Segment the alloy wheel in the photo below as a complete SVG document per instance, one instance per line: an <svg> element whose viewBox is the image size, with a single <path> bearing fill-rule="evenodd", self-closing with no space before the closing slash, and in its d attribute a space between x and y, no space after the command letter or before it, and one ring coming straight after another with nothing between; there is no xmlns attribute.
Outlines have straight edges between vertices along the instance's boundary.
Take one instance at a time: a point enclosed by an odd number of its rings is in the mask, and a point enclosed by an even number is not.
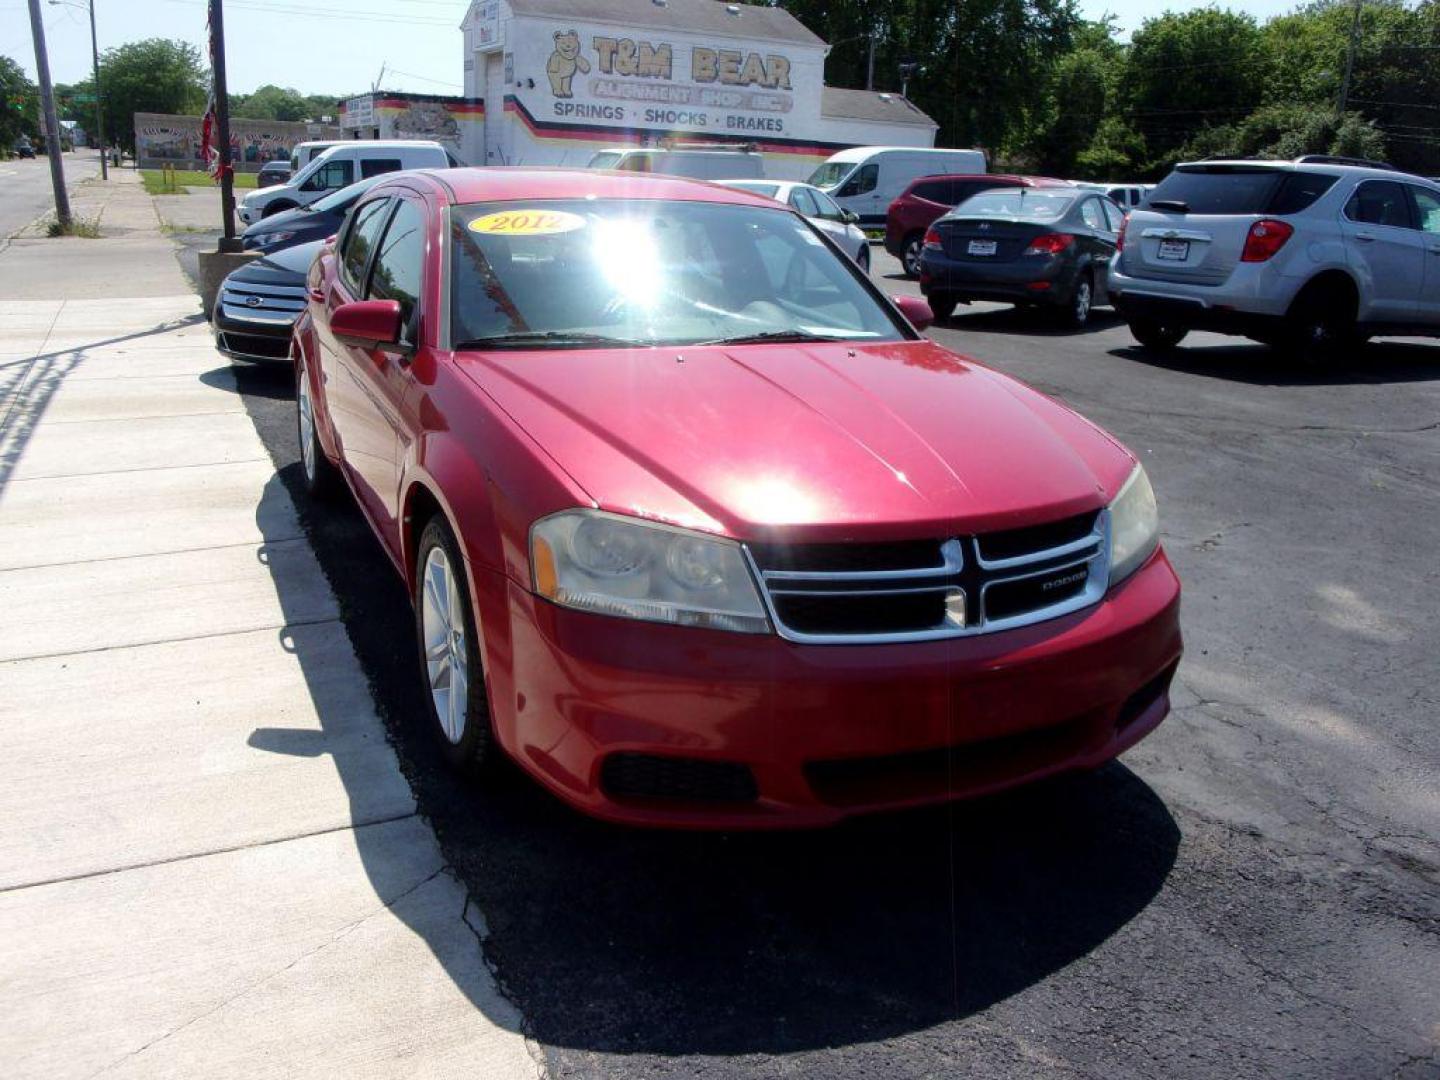
<svg viewBox="0 0 1440 1080"><path fill-rule="evenodd" d="M316 462L314 413L307 372L302 361L298 369L297 401L299 436L302 464L307 480L313 483L316 477Z"/></svg>
<svg viewBox="0 0 1440 1080"><path fill-rule="evenodd" d="M920 270L922 243L921 239L917 238L908 242L905 246L902 259L905 272L912 277L918 277Z"/></svg>
<svg viewBox="0 0 1440 1080"><path fill-rule="evenodd" d="M422 606L422 628L427 680L437 718L446 737L451 743L458 744L464 735L468 695L468 646L465 627L464 602L444 548L437 545L428 552L423 569Z"/></svg>
<svg viewBox="0 0 1440 1080"><path fill-rule="evenodd" d="M1092 301L1092 287L1090 281L1083 277L1076 287L1072 308L1073 323L1078 326L1083 326L1088 322Z"/></svg>

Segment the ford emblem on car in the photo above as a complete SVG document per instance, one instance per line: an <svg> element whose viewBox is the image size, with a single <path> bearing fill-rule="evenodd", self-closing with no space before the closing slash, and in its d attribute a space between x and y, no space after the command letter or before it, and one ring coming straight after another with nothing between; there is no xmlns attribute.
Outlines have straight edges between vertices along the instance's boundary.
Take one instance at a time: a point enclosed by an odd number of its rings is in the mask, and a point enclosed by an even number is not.
<svg viewBox="0 0 1440 1080"><path fill-rule="evenodd" d="M247 307L255 308L260 306L263 302L261 297L252 295L245 298L244 302Z"/></svg>

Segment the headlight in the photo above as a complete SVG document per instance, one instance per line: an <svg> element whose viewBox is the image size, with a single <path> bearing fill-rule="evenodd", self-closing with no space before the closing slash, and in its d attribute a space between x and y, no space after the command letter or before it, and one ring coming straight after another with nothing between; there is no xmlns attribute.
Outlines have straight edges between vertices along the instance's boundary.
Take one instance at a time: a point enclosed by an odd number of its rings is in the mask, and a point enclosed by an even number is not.
<svg viewBox="0 0 1440 1080"><path fill-rule="evenodd" d="M1117 584L1139 568L1158 545L1158 512L1154 494L1143 467L1137 464L1119 493L1110 505L1111 553L1110 584Z"/></svg>
<svg viewBox="0 0 1440 1080"><path fill-rule="evenodd" d="M730 540L599 511L573 510L552 515L533 524L530 540L533 583L536 594L568 607L613 616L747 633L766 633L771 626L739 544Z"/></svg>
<svg viewBox="0 0 1440 1080"><path fill-rule="evenodd" d="M291 238L295 235L294 231L283 231L263 234L254 238L258 244L265 245L282 242Z"/></svg>

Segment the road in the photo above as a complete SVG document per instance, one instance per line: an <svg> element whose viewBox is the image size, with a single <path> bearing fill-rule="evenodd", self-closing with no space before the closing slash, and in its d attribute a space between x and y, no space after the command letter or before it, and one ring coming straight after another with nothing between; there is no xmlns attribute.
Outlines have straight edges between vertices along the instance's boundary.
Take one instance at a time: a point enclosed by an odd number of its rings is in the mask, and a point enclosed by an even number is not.
<svg viewBox="0 0 1440 1080"><path fill-rule="evenodd" d="M407 598L352 507L304 511L305 524L332 585L408 779L487 925L486 954L556 1077L659 1078L1200 1077L1440 1077L1440 744L1434 621L1440 505L1440 343L1374 343L1343 368L1302 372L1251 344L1199 334L1165 360L1143 355L1108 311L1086 332L1061 332L1007 308L980 304L930 332L937 341L1037 385L1109 428L1144 458L1159 496L1166 544L1185 584L1186 657L1175 689L1175 712L1151 739L1100 772L944 811L881 817L820 833L774 836L660 834L611 828L577 817L511 772L481 790L459 786L443 768L422 725ZM285 483L299 493L292 401L284 374L243 372L244 399ZM874 273L887 291L915 291L881 255Z"/></svg>
<svg viewBox="0 0 1440 1080"><path fill-rule="evenodd" d="M12 237L54 206L48 158L40 156L35 159L13 159L0 161L0 241ZM64 155L63 159L67 188L99 173L99 157L95 152L81 149Z"/></svg>

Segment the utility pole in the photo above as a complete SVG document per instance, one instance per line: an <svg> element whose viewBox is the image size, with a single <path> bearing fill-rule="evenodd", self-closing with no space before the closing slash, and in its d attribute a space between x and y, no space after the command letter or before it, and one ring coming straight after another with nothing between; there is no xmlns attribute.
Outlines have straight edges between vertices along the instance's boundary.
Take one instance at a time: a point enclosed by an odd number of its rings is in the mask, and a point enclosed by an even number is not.
<svg viewBox="0 0 1440 1080"><path fill-rule="evenodd" d="M222 0L209 0L209 22L215 105L223 227L224 233L218 244L218 252L235 253L243 250L243 245L236 235L234 221L235 211L225 59L225 47Z"/></svg>
<svg viewBox="0 0 1440 1080"><path fill-rule="evenodd" d="M1353 68L1359 35L1363 0L1355 0L1354 13L1347 51L1346 64L1337 106L1337 115L1343 116L1347 106Z"/></svg>
<svg viewBox="0 0 1440 1080"><path fill-rule="evenodd" d="M107 149L104 134L102 101L100 85L100 73L94 4L94 0L88 0L88 4L92 39L93 82L96 101L96 133L100 154L102 180L108 180Z"/></svg>
<svg viewBox="0 0 1440 1080"><path fill-rule="evenodd" d="M872 31L869 41L867 60L866 90L874 90L874 75L875 53L876 38Z"/></svg>
<svg viewBox="0 0 1440 1080"><path fill-rule="evenodd" d="M46 138L47 156L49 160L57 219L61 226L68 230L72 220L65 183L61 157L60 130L55 109L42 21L38 0L29 0L29 6Z"/></svg>

